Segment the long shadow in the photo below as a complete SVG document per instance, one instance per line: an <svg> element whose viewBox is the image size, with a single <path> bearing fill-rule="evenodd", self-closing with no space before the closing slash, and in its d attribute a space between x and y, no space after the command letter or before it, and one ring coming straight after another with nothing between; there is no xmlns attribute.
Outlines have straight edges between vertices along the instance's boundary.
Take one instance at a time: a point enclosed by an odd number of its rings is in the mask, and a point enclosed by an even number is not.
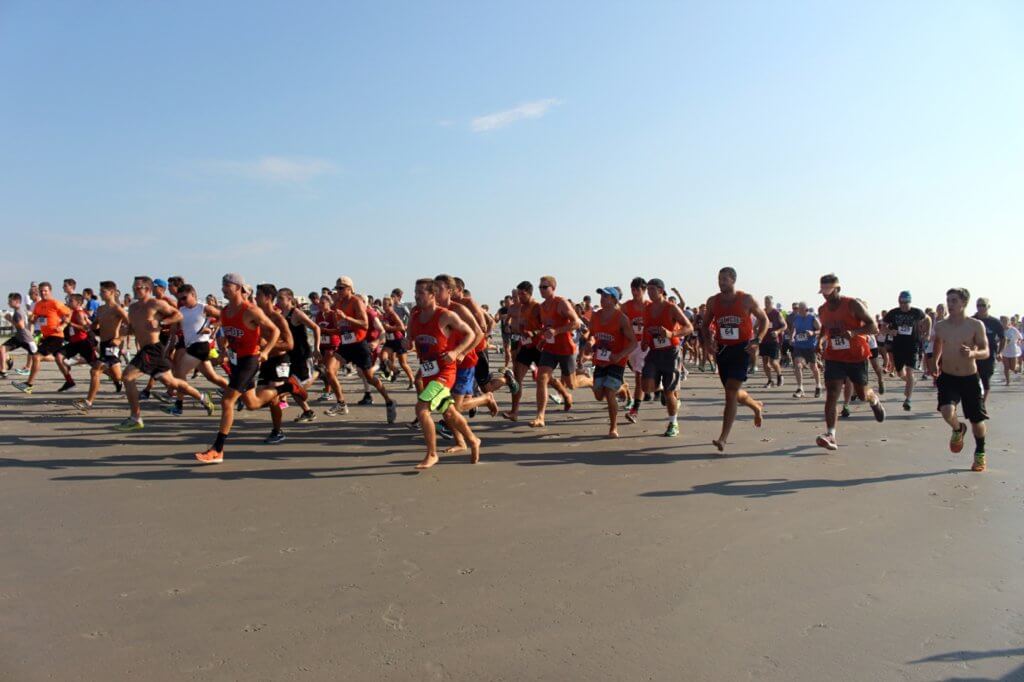
<svg viewBox="0 0 1024 682"><path fill-rule="evenodd" d="M164 468L154 471L137 471L106 475L76 475L55 477L50 480L61 481L135 480L139 481L196 480L214 479L228 481L253 479L262 480L309 480L333 478L363 477L393 475L408 476L416 476L420 473L412 468L416 461L408 461L389 464L348 467L299 468L290 469L233 471L229 469L214 468L198 465L179 465L169 469ZM401 467L401 471L381 471L381 469L396 468Z"/></svg>
<svg viewBox="0 0 1024 682"><path fill-rule="evenodd" d="M814 479L792 480L779 478L771 479L732 480L696 485L688 490L674 490L652 491L641 493L641 497L671 497L708 494L727 496L740 496L750 498L762 498L793 494L801 490L821 488L843 488L929 477L955 473L960 473L960 469L948 469L943 471L897 474L876 477L845 479Z"/></svg>
<svg viewBox="0 0 1024 682"><path fill-rule="evenodd" d="M917 664L933 662L955 662L970 661L991 658L1005 658L1019 656L1024 656L1024 647L1020 648L984 651L967 651L963 650L950 652L910 661L909 664Z"/></svg>

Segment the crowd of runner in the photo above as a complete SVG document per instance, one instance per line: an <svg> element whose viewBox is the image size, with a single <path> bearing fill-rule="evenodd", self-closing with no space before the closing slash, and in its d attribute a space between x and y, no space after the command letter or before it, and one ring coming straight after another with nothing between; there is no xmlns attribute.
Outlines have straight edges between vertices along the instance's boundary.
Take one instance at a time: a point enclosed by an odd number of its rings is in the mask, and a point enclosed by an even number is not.
<svg viewBox="0 0 1024 682"><path fill-rule="evenodd" d="M820 277L821 306L796 301L788 312L766 295L763 302L736 288L737 272L726 266L718 274L718 293L693 308L661 279L633 278L627 292L615 285L598 288L596 308L589 295L575 303L557 293L559 283L552 275L518 283L493 314L472 297L461 278L444 275L415 281L414 304L405 303L400 288L380 299L357 293L349 276L303 298L267 282L252 288L238 272L222 277L222 299L210 294L203 299L182 277L135 277L130 295L108 280L78 292L74 279L63 280L63 296L55 295L49 282L32 283L27 297L11 292L5 319L12 335L0 348L0 378L17 373L14 388L31 395L43 361L52 361L63 377L62 393L77 388L71 369L79 363L90 368L88 393L72 402L84 414L92 408L104 376L126 397L130 415L116 427L123 432L143 429L142 400L160 399L167 414L182 415L188 398L212 416L220 408L220 424L209 448L194 455L201 464L221 463L237 409L270 410L269 444L284 441L283 415L291 400L301 411L294 421L307 424L318 417L309 401L330 402L322 414L333 417L350 412L338 374L358 376L363 389L360 406L382 400L387 424L397 421L397 404L388 386L403 379L416 393L415 418L408 426L422 431L427 450L417 469L438 463L438 435L453 442L444 453L470 452L472 462L479 462L481 443L469 423L479 408L519 423L526 377L535 384L535 410L528 427L545 428L551 402L571 411L576 388L587 388L607 407L610 438L619 438L620 403L627 423L638 423L643 403L656 402L666 410L665 437L679 436L679 384L690 370L717 371L724 390L723 423L713 446L724 455L739 406L752 410L754 427L762 426L765 407L743 387L760 362L767 388L785 386L785 367L793 369L795 400L810 397L804 382L814 380L813 398L824 396L825 431L816 437L818 447L837 450L837 420L848 417L850 401L862 400L882 423L887 376L902 383L903 409L910 412L916 381L934 382L938 410L950 427L949 450L962 451L969 422L975 445L972 470L985 470L986 401L998 359L1007 386L1021 373L1024 338L1020 316L992 317L987 298L978 298L974 315L968 315L970 293L953 287L933 310L914 307L909 290L898 294L898 306L873 316L865 301L845 294L835 274ZM503 367L491 371L492 338ZM201 374L211 388L203 392L194 386ZM24 365L18 369L14 351L26 351ZM497 401L506 389L509 407L503 411ZM408 363L409 351L416 353L417 370Z"/></svg>

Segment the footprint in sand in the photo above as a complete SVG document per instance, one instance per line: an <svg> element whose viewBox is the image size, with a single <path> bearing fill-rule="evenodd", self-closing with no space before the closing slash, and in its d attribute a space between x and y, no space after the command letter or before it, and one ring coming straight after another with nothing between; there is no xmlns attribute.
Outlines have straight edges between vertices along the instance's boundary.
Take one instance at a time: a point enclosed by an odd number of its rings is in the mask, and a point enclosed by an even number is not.
<svg viewBox="0 0 1024 682"><path fill-rule="evenodd" d="M167 590L166 589L165 594L169 596L178 596L183 594L184 590L180 588L171 588Z"/></svg>
<svg viewBox="0 0 1024 682"><path fill-rule="evenodd" d="M407 579L415 579L421 572L419 565L414 562L407 560L403 560L404 567L403 573Z"/></svg>
<svg viewBox="0 0 1024 682"><path fill-rule="evenodd" d="M463 568L458 570L461 575L469 575L473 573L475 569L473 568Z"/></svg>
<svg viewBox="0 0 1024 682"><path fill-rule="evenodd" d="M253 633L261 631L262 629L266 627L266 624L248 624L242 627L242 631L246 633Z"/></svg>
<svg viewBox="0 0 1024 682"><path fill-rule="evenodd" d="M82 637L90 639L98 639L103 638L107 636L107 632L100 630L96 630L86 633L82 633Z"/></svg>
<svg viewBox="0 0 1024 682"><path fill-rule="evenodd" d="M398 631L403 631L405 627L405 622L403 613L400 607L393 603L390 603L382 615L382 619L387 626L392 629Z"/></svg>
<svg viewBox="0 0 1024 682"><path fill-rule="evenodd" d="M279 553L292 553L296 552L298 548L294 547L287 547L279 550Z"/></svg>

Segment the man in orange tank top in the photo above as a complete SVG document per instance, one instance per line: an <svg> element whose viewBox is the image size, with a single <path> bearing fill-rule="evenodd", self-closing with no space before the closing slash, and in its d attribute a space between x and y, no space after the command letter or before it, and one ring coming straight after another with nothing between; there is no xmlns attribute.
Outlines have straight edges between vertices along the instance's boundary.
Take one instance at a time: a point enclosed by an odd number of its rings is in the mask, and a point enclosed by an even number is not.
<svg viewBox="0 0 1024 682"><path fill-rule="evenodd" d="M513 390L511 411L501 413L503 417L511 421L517 421L522 394L523 380L532 365L539 363L540 351L538 347L538 337L541 327L540 305L533 297L533 284L528 281L522 281L515 287L516 298L510 312L511 338L513 346L517 348L513 365L514 379L517 386Z"/></svg>
<svg viewBox="0 0 1024 682"><path fill-rule="evenodd" d="M451 294L452 300L456 301L467 307L473 314L484 334L484 339L478 347L477 362L475 369L475 380L481 391L486 394L495 392L502 387L507 386L512 394L518 390L518 386L511 369L505 368L500 376L495 376L490 371L488 352L488 342L496 320L482 308L473 298L465 288L465 283L460 277L454 277L455 287ZM467 402L466 409L471 409L485 404L484 396L480 396Z"/></svg>
<svg viewBox="0 0 1024 682"><path fill-rule="evenodd" d="M676 437L679 433L677 418L680 347L681 342L694 328L680 308L666 297L665 285L662 279L654 278L647 282L647 291L650 302L644 313L644 330L640 347L647 351L643 369L644 388L649 394L661 389L668 416L668 421L664 437Z"/></svg>
<svg viewBox="0 0 1024 682"><path fill-rule="evenodd" d="M600 297L600 308L593 312L589 321L591 350L595 368L593 377L582 376L578 378L579 386L590 385L596 399L606 401L609 415L609 438L619 438L617 427L618 398L621 391L628 399L629 392L624 380L627 361L634 350L639 345L629 318L618 305L622 294L618 287L610 286L596 290Z"/></svg>
<svg viewBox="0 0 1024 682"><path fill-rule="evenodd" d="M742 387L747 377L748 367L756 360L759 344L767 332L768 317L752 296L735 288L737 273L733 267L723 267L718 274L718 284L721 292L709 298L706 304L706 314L704 328L704 339L708 355L713 355L725 393L725 403L721 433L718 439L711 442L723 454L740 403L753 411L755 428L762 426L763 404L750 396ZM751 316L756 320L756 328L752 325Z"/></svg>
<svg viewBox="0 0 1024 682"><path fill-rule="evenodd" d="M565 411L571 410L573 403L571 391L574 387L576 347L571 335L580 328L581 322L574 308L564 298L555 295L557 284L555 277L548 275L540 279L539 287L543 301L541 307L542 327L540 331L540 353L538 362L537 391L537 416L529 425L534 428L545 427L545 416L548 399L548 385L552 385L563 398ZM561 383L553 377L555 367L561 368Z"/></svg>
<svg viewBox="0 0 1024 682"><path fill-rule="evenodd" d="M647 281L641 277L635 277L630 283L631 299L621 305L621 310L630 319L633 332L636 339L640 340L643 336L644 322L644 315L649 302L645 300ZM630 423L636 423L638 419L638 412L644 392L642 374L647 351L638 344L628 358L628 365L634 374L635 386L632 402L629 407L626 418Z"/></svg>
<svg viewBox="0 0 1024 682"><path fill-rule="evenodd" d="M437 305L437 282L429 278L417 280L415 290L416 307L410 316L409 331L404 340L407 350L416 349L420 364L419 375L424 387L417 397L416 415L424 436L427 451L425 457L415 468L420 469L430 468L438 462L436 428L431 417L431 411L438 412L452 431L459 434L471 450L471 462L478 463L480 455L480 440L474 435L465 419L455 407L451 392L456 380L457 365L473 347L476 340L471 328L458 314ZM458 344L449 345L455 337L459 339Z"/></svg>
<svg viewBox="0 0 1024 682"><path fill-rule="evenodd" d="M830 272L820 278L820 292L826 301L819 309L825 367L824 375L826 387L825 413L826 433L818 436L816 440L817 445L832 451L837 450L836 429L839 397L843 390L845 382L849 379L857 396L870 405L877 421L882 422L885 418L885 411L878 398L868 384L868 359L871 354L866 336L879 333L877 323L858 299L842 296L839 278Z"/></svg>

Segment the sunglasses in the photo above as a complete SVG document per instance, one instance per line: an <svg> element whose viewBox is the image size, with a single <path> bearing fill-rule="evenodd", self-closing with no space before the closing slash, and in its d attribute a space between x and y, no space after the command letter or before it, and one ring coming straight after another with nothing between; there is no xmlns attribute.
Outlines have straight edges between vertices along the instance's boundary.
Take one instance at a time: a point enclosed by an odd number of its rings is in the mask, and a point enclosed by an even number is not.
<svg viewBox="0 0 1024 682"><path fill-rule="evenodd" d="M552 288L551 285L546 284L543 284L539 285L540 290L541 289L548 289Z"/></svg>

